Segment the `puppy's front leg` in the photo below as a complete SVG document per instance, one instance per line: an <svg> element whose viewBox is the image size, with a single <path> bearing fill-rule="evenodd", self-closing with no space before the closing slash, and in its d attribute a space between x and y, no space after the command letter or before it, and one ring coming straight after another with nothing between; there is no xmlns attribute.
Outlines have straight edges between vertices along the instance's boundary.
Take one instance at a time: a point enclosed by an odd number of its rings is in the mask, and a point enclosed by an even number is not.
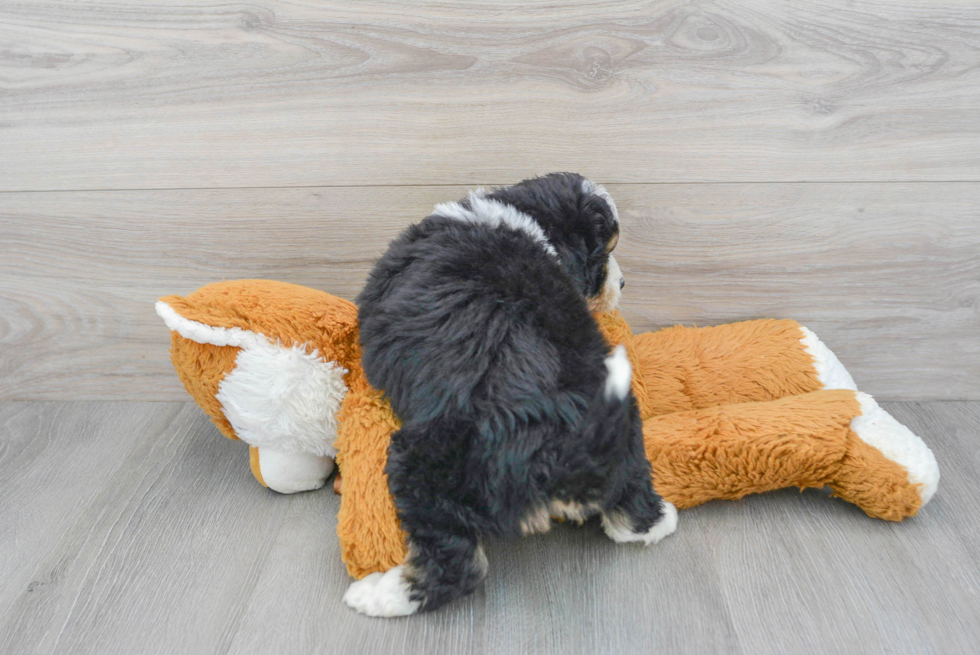
<svg viewBox="0 0 980 655"><path fill-rule="evenodd" d="M648 470L638 470L631 476L618 503L602 512L602 526L607 535L617 543L640 542L649 545L658 542L675 531L677 524L677 514L675 506L665 501L654 491Z"/></svg>

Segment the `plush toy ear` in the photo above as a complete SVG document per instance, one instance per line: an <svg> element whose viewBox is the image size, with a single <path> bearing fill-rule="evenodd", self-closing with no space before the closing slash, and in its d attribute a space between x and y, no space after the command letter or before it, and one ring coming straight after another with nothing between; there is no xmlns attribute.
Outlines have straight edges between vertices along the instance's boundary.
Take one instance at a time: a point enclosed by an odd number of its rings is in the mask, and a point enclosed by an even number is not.
<svg viewBox="0 0 980 655"><path fill-rule="evenodd" d="M211 343L215 345L226 345L239 346L238 340L241 336L237 331L250 330L251 326L231 304L217 304L205 301L199 301L186 297L171 295L161 298L156 304L156 311L171 330L179 333L186 338L202 343ZM221 336L221 330L236 330L225 336ZM217 343L226 341L229 343Z"/></svg>
<svg viewBox="0 0 980 655"><path fill-rule="evenodd" d="M235 368L239 348L229 344L225 339L223 343L212 343L215 339L208 339L209 334L213 337L221 333L192 318L204 318L194 304L179 296L166 296L156 303L156 310L171 331L171 362L185 389L226 437L237 440L239 438L231 424L225 416L217 396L221 380Z"/></svg>
<svg viewBox="0 0 980 655"><path fill-rule="evenodd" d="M241 332L246 331L260 335L270 342L288 347L301 346L308 352L316 351L324 361L332 361L350 372L359 363L360 355L356 304L349 301L318 290L293 284L268 280L234 280L209 284L184 297L172 295L161 298L157 305L158 312L171 329L195 341L217 345L240 346L251 338Z"/></svg>

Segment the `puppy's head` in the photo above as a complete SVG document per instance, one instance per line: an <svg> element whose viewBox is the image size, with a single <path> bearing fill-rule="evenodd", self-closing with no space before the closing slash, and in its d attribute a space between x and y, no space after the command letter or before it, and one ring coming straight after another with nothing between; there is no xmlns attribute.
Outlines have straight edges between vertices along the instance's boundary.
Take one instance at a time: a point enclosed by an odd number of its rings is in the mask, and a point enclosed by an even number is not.
<svg viewBox="0 0 980 655"><path fill-rule="evenodd" d="M619 240L619 219L616 205L606 190L581 175L569 173L554 173L490 192L487 197L510 205L529 216L542 228L548 241L557 253L562 266L573 279L594 312L611 311L618 305L625 282L618 264L612 254Z"/></svg>

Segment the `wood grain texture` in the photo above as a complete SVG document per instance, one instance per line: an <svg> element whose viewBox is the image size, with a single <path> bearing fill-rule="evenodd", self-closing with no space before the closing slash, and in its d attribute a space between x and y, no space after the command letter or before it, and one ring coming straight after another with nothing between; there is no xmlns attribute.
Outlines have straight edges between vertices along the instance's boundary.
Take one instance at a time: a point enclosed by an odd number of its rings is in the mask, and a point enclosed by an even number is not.
<svg viewBox="0 0 980 655"><path fill-rule="evenodd" d="M157 436L172 423L180 410L186 408L183 403L147 404L137 413L131 404L108 403L70 404L0 403L0 517L0 606L1 617L22 593L43 595L48 588L61 584L64 571L59 568L45 570L39 566L41 560L50 557L58 538L72 529L88 507L104 502L104 490L145 435Z"/></svg>
<svg viewBox="0 0 980 655"><path fill-rule="evenodd" d="M484 647L484 625L487 613L485 592L482 588L472 595L437 612L419 615L409 620L378 621L347 609L341 602L344 591L351 582L341 561L336 532L339 498L328 489L290 497L289 505L264 569L258 579L246 612L228 652L237 654L298 653L381 653L477 655L488 652Z"/></svg>
<svg viewBox="0 0 980 655"><path fill-rule="evenodd" d="M610 185L622 213L624 235L617 253L627 278L623 310L637 332L678 323L705 325L762 317L794 318L811 327L841 358L863 390L885 399L980 399L980 183L861 184ZM0 399L79 399L186 400L168 360L168 333L151 305L162 294L185 293L217 279L271 278L312 286L353 300L375 258L402 228L426 215L434 203L461 197L466 187L377 187L363 188L193 190L0 194Z"/></svg>
<svg viewBox="0 0 980 655"><path fill-rule="evenodd" d="M980 180L980 5L964 0L824 0L799 4L767 0L563 2L500 0L470 3L393 1L209 3L27 0L0 6L0 190L104 189L505 182L554 170L580 170L608 182L915 180Z"/></svg>
<svg viewBox="0 0 980 655"><path fill-rule="evenodd" d="M277 533L287 501L250 480L246 448L221 437L200 410L192 404L181 404L181 412L152 431L131 433L123 429L144 414L159 411L154 404L128 405L129 420L110 427L109 441L129 448L129 456L102 480L95 465L88 472L90 482L102 489L89 506L77 507L78 520L66 531L37 528L48 548L18 554L32 558L33 584L3 590L16 596L0 623L0 653L153 653L226 652ZM88 421L96 420L104 408L85 402L76 412L89 411ZM38 434L28 428L19 438L28 440ZM76 498L67 494L60 502L71 504ZM64 431L77 427L74 422L59 426ZM46 405L33 405L43 412Z"/></svg>
<svg viewBox="0 0 980 655"><path fill-rule="evenodd" d="M869 520L859 509L817 491L797 492L790 490L748 498L737 503L715 503L705 506L700 518L740 642L745 651L766 654L794 652L848 653L863 652L912 653L954 653L975 650L980 604L976 539L978 524L965 491L979 473L975 437L980 407L976 403L884 404L885 408L914 429L934 450L943 477L936 497L917 517L898 524Z"/></svg>
<svg viewBox="0 0 980 655"><path fill-rule="evenodd" d="M0 403L0 474L12 484L1 488L0 649L3 653L359 653L492 654L576 653L619 654L666 652L679 654L971 653L980 635L980 518L972 509L972 490L980 471L976 442L980 403L885 403L885 407L925 439L937 456L943 477L936 497L917 517L896 525L871 519L855 508L820 491L783 491L681 511L677 533L654 547L619 546L608 541L595 524L557 526L551 533L519 540L487 539L490 576L475 594L436 612L398 620L367 619L340 604L349 580L339 557L335 531L339 499L327 489L286 497L263 489L250 477L243 445L224 439L191 403Z"/></svg>

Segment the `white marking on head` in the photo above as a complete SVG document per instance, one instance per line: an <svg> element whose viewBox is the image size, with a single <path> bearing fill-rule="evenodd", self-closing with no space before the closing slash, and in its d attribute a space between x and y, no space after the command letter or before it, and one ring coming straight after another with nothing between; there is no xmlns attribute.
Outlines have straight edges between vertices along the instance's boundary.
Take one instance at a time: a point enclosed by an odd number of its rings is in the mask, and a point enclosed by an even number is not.
<svg viewBox="0 0 980 655"><path fill-rule="evenodd" d="M483 188L470 193L468 197L469 208L458 202L439 203L434 207L433 214L468 223L483 224L493 227L504 226L524 233L543 246L550 255L557 258L557 252L548 240L542 228L528 215L507 204L485 197Z"/></svg>
<svg viewBox="0 0 980 655"><path fill-rule="evenodd" d="M631 388L632 368L624 346L618 345L612 355L606 358L605 363L608 370L605 386L605 398L622 400L626 398Z"/></svg>
<svg viewBox="0 0 980 655"><path fill-rule="evenodd" d="M601 185L595 183L588 179L584 179L582 183L582 189L583 193L596 195L606 201L611 211L614 220L617 225L620 223L617 206L608 191Z"/></svg>

